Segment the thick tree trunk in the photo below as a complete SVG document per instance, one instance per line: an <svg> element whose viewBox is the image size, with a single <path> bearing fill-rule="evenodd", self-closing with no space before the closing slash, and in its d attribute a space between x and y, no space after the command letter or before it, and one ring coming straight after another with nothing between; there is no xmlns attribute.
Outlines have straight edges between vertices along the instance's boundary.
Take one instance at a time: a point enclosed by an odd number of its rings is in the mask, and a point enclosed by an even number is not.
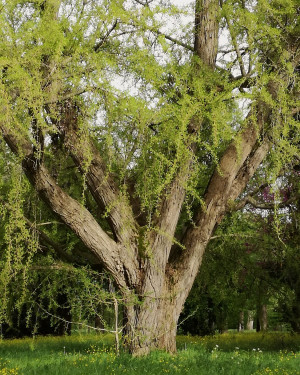
<svg viewBox="0 0 300 375"><path fill-rule="evenodd" d="M172 353L176 352L176 336L178 320L183 306L176 304L176 299L172 299L171 297L161 297L163 298L155 299L148 297L139 305L131 306L127 306L125 311L126 315L126 327L124 333L125 344L130 352L135 355L144 355L155 349L161 349Z"/></svg>

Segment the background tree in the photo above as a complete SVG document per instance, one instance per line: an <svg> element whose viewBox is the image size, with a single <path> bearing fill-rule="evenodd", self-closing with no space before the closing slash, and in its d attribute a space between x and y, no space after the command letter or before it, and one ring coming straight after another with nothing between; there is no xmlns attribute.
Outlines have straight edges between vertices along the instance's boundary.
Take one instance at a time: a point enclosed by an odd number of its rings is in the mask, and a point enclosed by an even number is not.
<svg viewBox="0 0 300 375"><path fill-rule="evenodd" d="M180 327L184 333L199 334L214 333L217 329L220 333L226 328L246 328L249 317L256 321L254 325L255 330L286 328L295 332L299 332L299 284L296 277L299 273L299 232L297 228L299 221L299 199L290 200L291 196L295 197L299 196L299 182L297 168L293 169L289 168L283 172L276 184L281 203L276 205L275 196L270 186L264 185L257 189L252 189L252 194L243 211L234 212L227 216L218 228L209 245L204 257L202 266L186 303L180 319L183 323ZM253 185L260 181L252 181Z"/></svg>
<svg viewBox="0 0 300 375"><path fill-rule="evenodd" d="M125 337L129 350L136 354L148 353L151 348L176 349L175 339L178 318L199 269L205 249L215 229L240 196L263 160L270 157L269 179L273 178L287 161L292 162L297 152L298 125L293 116L297 108L298 85L296 68L299 64L298 12L296 1L237 1L197 0L193 6L194 22L178 30L178 10L170 3L131 1L58 0L10 1L2 0L0 22L1 107L0 124L1 133L8 147L2 146L2 152L8 164L12 157L22 169L31 185L53 214L77 236L95 260L111 274L126 303L125 314L126 320ZM3 272L6 281L22 269L15 266L25 263L27 271L37 250L36 242L21 234L26 220L10 221L6 229L8 251ZM18 205L19 219L24 209L21 186L25 182L16 166L16 175L12 182L11 201ZM248 99L248 109L243 112L238 109L242 99ZM171 19L176 22L166 35L166 22ZM229 42L222 46L218 37L225 33ZM123 80L123 89L116 89L116 80ZM33 215L37 226L41 216ZM77 262L72 250L68 255Z"/></svg>

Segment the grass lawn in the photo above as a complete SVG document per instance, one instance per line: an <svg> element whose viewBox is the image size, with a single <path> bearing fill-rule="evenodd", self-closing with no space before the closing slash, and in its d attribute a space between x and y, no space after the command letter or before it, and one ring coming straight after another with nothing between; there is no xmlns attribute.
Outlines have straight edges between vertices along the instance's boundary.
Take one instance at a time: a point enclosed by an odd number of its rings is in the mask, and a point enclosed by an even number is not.
<svg viewBox="0 0 300 375"><path fill-rule="evenodd" d="M119 357L114 353L113 337L108 335L75 335L68 337L41 337L16 340L0 340L0 375L16 374L33 375L69 375L97 374L106 375L131 374L137 375L148 374L158 375L162 374L229 375L233 374L246 375L300 375L300 336L283 333L258 334L254 333L225 334L209 337L178 336L178 355L172 355L162 352L154 352L147 357L134 358L123 352Z"/></svg>

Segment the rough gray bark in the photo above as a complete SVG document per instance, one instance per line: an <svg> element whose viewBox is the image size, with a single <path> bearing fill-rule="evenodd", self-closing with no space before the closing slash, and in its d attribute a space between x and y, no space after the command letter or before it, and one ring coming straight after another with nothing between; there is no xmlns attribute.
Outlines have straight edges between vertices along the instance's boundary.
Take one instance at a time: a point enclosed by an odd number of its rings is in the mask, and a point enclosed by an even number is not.
<svg viewBox="0 0 300 375"><path fill-rule="evenodd" d="M28 178L40 196L61 219L67 225L75 232L82 241L114 276L119 287L123 288L127 287L127 279L132 285L136 285L138 270L133 252L123 244L118 244L106 234L91 214L78 202L62 190L48 172L47 168L36 159L33 153L33 148L29 141L24 137L20 138L15 136L13 132L3 125L1 127L4 138L12 150L19 155L22 152L23 159L22 166Z"/></svg>
<svg viewBox="0 0 300 375"><path fill-rule="evenodd" d="M218 28L218 24L219 0L196 0L195 25L195 37L194 48L197 55L204 64L210 67L214 67L215 65L217 53Z"/></svg>
<svg viewBox="0 0 300 375"><path fill-rule="evenodd" d="M137 226L133 216L132 208L126 198L122 196L114 180L107 171L105 163L102 159L98 151L90 138L82 136L77 124L76 109L72 103L66 102L63 108L62 117L57 124L58 127L65 138L65 145L67 148L76 164L80 169L82 173L86 173L86 178L88 187L99 208L104 211L109 206L108 215L110 224L116 240L125 244L132 249L134 248L137 252L136 241L132 240L137 237ZM91 159L89 164L87 160L87 154Z"/></svg>

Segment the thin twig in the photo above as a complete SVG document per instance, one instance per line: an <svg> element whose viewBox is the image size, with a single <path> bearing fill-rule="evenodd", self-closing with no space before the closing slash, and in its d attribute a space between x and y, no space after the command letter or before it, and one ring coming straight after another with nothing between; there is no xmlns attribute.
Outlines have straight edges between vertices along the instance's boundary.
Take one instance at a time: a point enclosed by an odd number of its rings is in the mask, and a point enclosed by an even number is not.
<svg viewBox="0 0 300 375"><path fill-rule="evenodd" d="M112 32L117 26L119 21L118 20L117 18L111 27L107 32L101 39L94 47L94 51L97 52L98 52L101 47L107 39Z"/></svg>
<svg viewBox="0 0 300 375"><path fill-rule="evenodd" d="M227 15L225 15L225 18L227 23L231 38L233 46L237 55L237 59L240 67L241 73L243 77L246 77L247 75L244 64L240 49L237 42L236 36L235 36L229 19Z"/></svg>
<svg viewBox="0 0 300 375"><path fill-rule="evenodd" d="M117 332L113 330L110 330L103 328L94 327L85 323L81 322L69 321L65 319L51 313L45 309L39 304L36 301L35 303L36 305L48 315L55 318L68 324L72 324L96 330L97 331L106 332L115 334ZM119 333L121 333L124 328L123 326L121 331L117 331Z"/></svg>

